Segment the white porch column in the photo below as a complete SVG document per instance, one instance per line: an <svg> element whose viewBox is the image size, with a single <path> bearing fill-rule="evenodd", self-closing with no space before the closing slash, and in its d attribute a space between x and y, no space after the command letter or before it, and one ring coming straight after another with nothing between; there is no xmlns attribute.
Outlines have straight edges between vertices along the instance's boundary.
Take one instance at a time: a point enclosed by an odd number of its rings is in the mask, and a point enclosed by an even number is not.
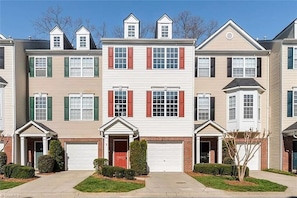
<svg viewBox="0 0 297 198"><path fill-rule="evenodd" d="M129 143L128 147L129 153L129 158L127 160L128 168L131 168L130 159L131 154L130 151L130 145L134 140L133 135L129 135Z"/></svg>
<svg viewBox="0 0 297 198"><path fill-rule="evenodd" d="M105 135L104 138L104 158L109 160L109 135Z"/></svg>
<svg viewBox="0 0 297 198"><path fill-rule="evenodd" d="M217 145L218 151L217 149L218 154L217 152L218 156L218 159L217 157L218 161L217 163L220 164L222 163L222 138L220 135L218 138Z"/></svg>
<svg viewBox="0 0 297 198"><path fill-rule="evenodd" d="M25 143L25 137L20 137L21 141L20 143L21 157L21 165L26 165L26 161L25 156L26 152Z"/></svg>
<svg viewBox="0 0 297 198"><path fill-rule="evenodd" d="M134 140L133 135L129 135L129 146Z"/></svg>
<svg viewBox="0 0 297 198"><path fill-rule="evenodd" d="M198 136L196 136L196 162L197 164L200 163L200 137Z"/></svg>
<svg viewBox="0 0 297 198"><path fill-rule="evenodd" d="M43 145L43 155L47 155L48 153L48 142L47 137L42 137Z"/></svg>

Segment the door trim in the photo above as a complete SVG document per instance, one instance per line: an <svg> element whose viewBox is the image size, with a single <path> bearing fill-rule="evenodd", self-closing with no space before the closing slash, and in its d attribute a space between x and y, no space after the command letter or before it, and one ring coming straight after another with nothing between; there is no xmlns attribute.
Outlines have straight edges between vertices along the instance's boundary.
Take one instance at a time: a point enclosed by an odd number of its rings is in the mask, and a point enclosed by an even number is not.
<svg viewBox="0 0 297 198"><path fill-rule="evenodd" d="M36 169L38 169L38 167L36 167L37 163L36 150L36 145L37 143L41 143L43 147L43 142L41 141L34 141L34 163L33 167Z"/></svg>
<svg viewBox="0 0 297 198"><path fill-rule="evenodd" d="M127 145L126 149L127 147L127 153L126 151L127 154L126 167L130 167L127 165L129 165L128 154L129 149L128 144L128 139L113 139L113 151L112 155L113 161L113 167L115 163L115 142L121 142L119 141L126 142L126 147Z"/></svg>

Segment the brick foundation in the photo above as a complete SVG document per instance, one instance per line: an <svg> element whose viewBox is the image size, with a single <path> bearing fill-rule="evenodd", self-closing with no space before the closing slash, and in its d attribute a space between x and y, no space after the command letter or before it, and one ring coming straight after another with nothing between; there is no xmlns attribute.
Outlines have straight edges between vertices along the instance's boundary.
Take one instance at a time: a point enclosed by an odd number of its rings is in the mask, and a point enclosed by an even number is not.
<svg viewBox="0 0 297 198"><path fill-rule="evenodd" d="M12 146L13 146L12 139L13 141L12 137L6 136L3 138L4 148L3 152L5 152L7 156L7 163L11 163L13 162L12 149L13 151Z"/></svg>

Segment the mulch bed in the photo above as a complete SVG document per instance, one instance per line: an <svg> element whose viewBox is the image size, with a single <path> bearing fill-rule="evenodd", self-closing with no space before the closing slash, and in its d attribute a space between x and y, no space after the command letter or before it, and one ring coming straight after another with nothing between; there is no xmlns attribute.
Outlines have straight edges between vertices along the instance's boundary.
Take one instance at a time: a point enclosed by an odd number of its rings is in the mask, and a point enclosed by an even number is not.
<svg viewBox="0 0 297 198"><path fill-rule="evenodd" d="M36 176L32 178L23 179L19 178L7 178L3 175L0 175L0 181L15 182L21 182L25 183L39 178L40 177Z"/></svg>

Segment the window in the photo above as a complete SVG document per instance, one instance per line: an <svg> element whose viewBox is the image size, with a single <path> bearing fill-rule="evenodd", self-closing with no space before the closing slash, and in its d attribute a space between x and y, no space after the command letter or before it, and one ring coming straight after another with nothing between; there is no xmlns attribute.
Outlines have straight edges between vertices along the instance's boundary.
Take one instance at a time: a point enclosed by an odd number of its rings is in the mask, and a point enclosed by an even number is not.
<svg viewBox="0 0 297 198"><path fill-rule="evenodd" d="M230 96L229 99L229 120L235 120L236 118L236 96Z"/></svg>
<svg viewBox="0 0 297 198"><path fill-rule="evenodd" d="M210 58L206 57L199 57L198 60L198 76L201 77L209 77L210 73Z"/></svg>
<svg viewBox="0 0 297 198"><path fill-rule="evenodd" d="M297 48L294 48L293 59L293 64L294 66L293 65L294 69L297 69Z"/></svg>
<svg viewBox="0 0 297 198"><path fill-rule="evenodd" d="M55 36L54 39L54 47L55 47L59 48L60 46L60 37Z"/></svg>
<svg viewBox="0 0 297 198"><path fill-rule="evenodd" d="M236 57L232 59L232 71L233 77L256 77L257 61L257 59L253 57L249 58L246 58Z"/></svg>
<svg viewBox="0 0 297 198"><path fill-rule="evenodd" d="M168 36L168 26L166 25L167 26L164 25L162 26L161 27L161 37L164 38L168 38L169 34Z"/></svg>
<svg viewBox="0 0 297 198"><path fill-rule="evenodd" d="M69 120L93 120L94 110L94 105L93 100L94 102L94 96L91 94L74 94L69 96Z"/></svg>
<svg viewBox="0 0 297 198"><path fill-rule="evenodd" d="M42 95L37 94L34 99L35 103L35 120L47 120L47 96L46 94L42 94Z"/></svg>
<svg viewBox="0 0 297 198"><path fill-rule="evenodd" d="M198 120L209 120L210 118L210 95L208 94L199 94L198 97Z"/></svg>
<svg viewBox="0 0 297 198"><path fill-rule="evenodd" d="M258 120L262 120L260 119L261 117L261 110L260 103L261 105L260 101L261 97L260 99L260 94L258 97Z"/></svg>
<svg viewBox="0 0 297 198"><path fill-rule="evenodd" d="M4 69L4 47L0 47L0 69Z"/></svg>
<svg viewBox="0 0 297 198"><path fill-rule="evenodd" d="M115 93L114 103L115 115L116 116L126 116L127 114L127 93L128 92L121 90L113 92Z"/></svg>
<svg viewBox="0 0 297 198"><path fill-rule="evenodd" d="M127 54L126 50L127 52L126 48L115 48L115 68L122 69L127 67Z"/></svg>
<svg viewBox="0 0 297 198"><path fill-rule="evenodd" d="M244 119L253 119L253 103L254 105L253 95L249 95L251 94L247 95L244 95Z"/></svg>
<svg viewBox="0 0 297 198"><path fill-rule="evenodd" d="M135 35L135 26L133 25L128 25L128 37L133 37L134 39Z"/></svg>
<svg viewBox="0 0 297 198"><path fill-rule="evenodd" d="M153 91L153 116L160 117L174 117L178 116L178 92L176 91Z"/></svg>
<svg viewBox="0 0 297 198"><path fill-rule="evenodd" d="M47 58L45 57L35 57L35 76L38 77L45 77L47 74Z"/></svg>
<svg viewBox="0 0 297 198"><path fill-rule="evenodd" d="M0 120L2 120L3 114L3 89L0 85Z"/></svg>
<svg viewBox="0 0 297 198"><path fill-rule="evenodd" d="M154 48L153 51L153 68L156 69L165 69L163 68L172 69L177 69L178 67L178 48Z"/></svg>
<svg viewBox="0 0 297 198"><path fill-rule="evenodd" d="M80 47L86 47L86 37L85 36L81 36L80 39Z"/></svg>
<svg viewBox="0 0 297 198"><path fill-rule="evenodd" d="M70 77L93 77L94 75L94 58L92 57L70 57L69 66L69 73Z"/></svg>
<svg viewBox="0 0 297 198"><path fill-rule="evenodd" d="M293 93L293 115L296 116L297 116L297 89L295 89Z"/></svg>

